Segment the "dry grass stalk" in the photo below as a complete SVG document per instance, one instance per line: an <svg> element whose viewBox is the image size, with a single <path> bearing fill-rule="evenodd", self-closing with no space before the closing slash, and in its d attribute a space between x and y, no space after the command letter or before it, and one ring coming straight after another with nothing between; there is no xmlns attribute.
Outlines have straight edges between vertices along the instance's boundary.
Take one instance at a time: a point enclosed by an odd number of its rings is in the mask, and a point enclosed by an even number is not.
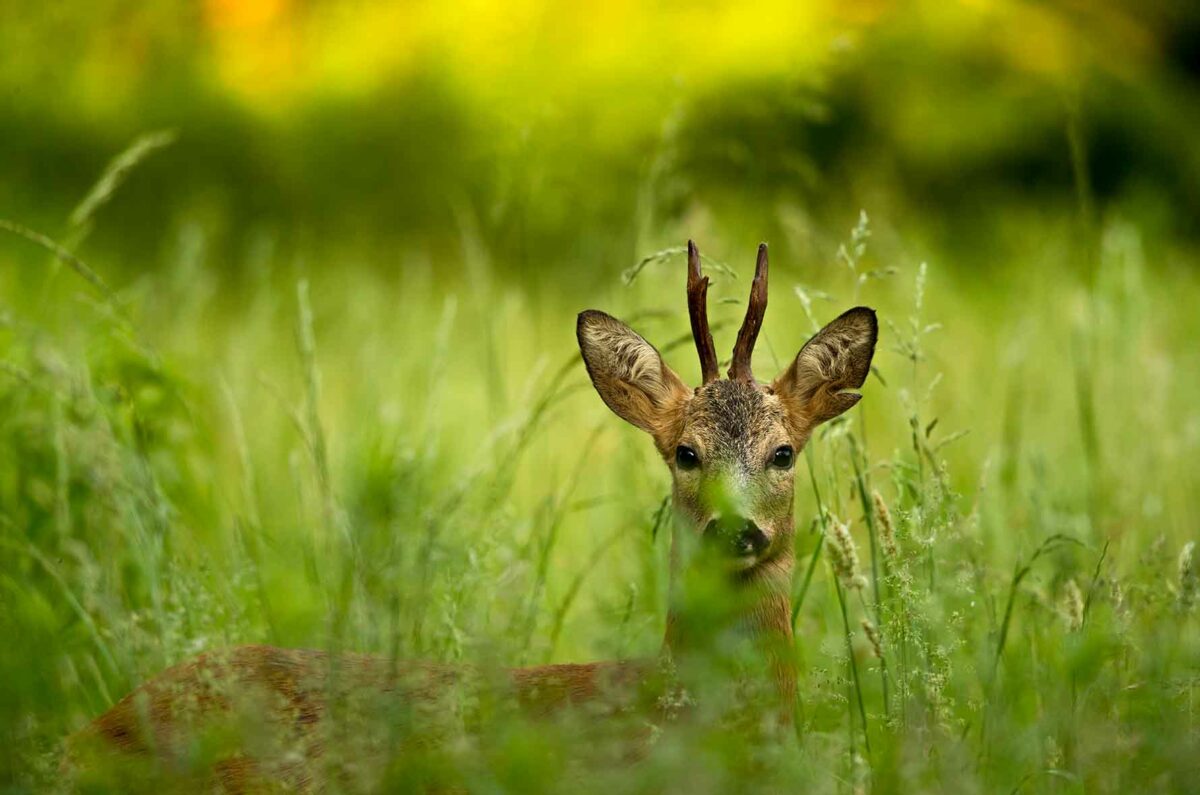
<svg viewBox="0 0 1200 795"><path fill-rule="evenodd" d="M835 572L844 587L850 590L862 589L866 584L866 579L859 572L859 560L855 544L850 532L849 524L834 520L831 524L829 549Z"/></svg>
<svg viewBox="0 0 1200 795"><path fill-rule="evenodd" d="M885 553L891 561L898 558L898 549L894 524L889 510L880 493L876 489L872 494L875 509L879 522L880 540Z"/></svg>
<svg viewBox="0 0 1200 795"><path fill-rule="evenodd" d="M871 646L873 653L877 659L883 660L882 639L878 629L872 622L867 619L862 619L861 624L862 628Z"/></svg>
<svg viewBox="0 0 1200 795"><path fill-rule="evenodd" d="M1075 581L1072 579L1067 581L1064 590L1062 608L1063 615L1069 631L1074 632L1079 630L1083 627L1084 607L1084 602L1082 594Z"/></svg>
<svg viewBox="0 0 1200 795"><path fill-rule="evenodd" d="M1178 596L1180 605L1185 608L1189 608L1194 605L1200 592L1200 574L1197 570L1195 559L1195 541L1189 541L1183 546L1178 559Z"/></svg>

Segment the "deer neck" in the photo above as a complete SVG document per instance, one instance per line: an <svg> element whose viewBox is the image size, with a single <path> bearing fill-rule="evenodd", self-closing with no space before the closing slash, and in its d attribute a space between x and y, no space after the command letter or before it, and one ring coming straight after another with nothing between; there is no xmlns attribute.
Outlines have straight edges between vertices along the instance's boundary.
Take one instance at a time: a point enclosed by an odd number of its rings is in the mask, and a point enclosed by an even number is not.
<svg viewBox="0 0 1200 795"><path fill-rule="evenodd" d="M790 545L785 551L736 576L730 589L735 598L736 607L718 623L727 631L735 633L745 639L771 679L782 704L785 721L790 721L796 690L796 677L793 658L793 636L791 618L791 590L794 558ZM687 595L678 593L679 577L677 547L672 543L672 591L662 654L669 660L676 661L702 650L711 639L702 637L713 627L705 625L698 633L696 618L689 615Z"/></svg>

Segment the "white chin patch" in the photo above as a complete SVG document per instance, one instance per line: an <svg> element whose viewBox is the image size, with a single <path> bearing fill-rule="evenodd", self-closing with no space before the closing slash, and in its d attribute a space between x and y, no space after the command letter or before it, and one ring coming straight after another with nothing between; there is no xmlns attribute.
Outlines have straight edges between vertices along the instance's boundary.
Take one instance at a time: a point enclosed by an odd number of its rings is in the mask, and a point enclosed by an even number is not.
<svg viewBox="0 0 1200 795"><path fill-rule="evenodd" d="M738 571L744 571L753 567L758 561L758 557L753 554L744 554L733 559L733 568Z"/></svg>

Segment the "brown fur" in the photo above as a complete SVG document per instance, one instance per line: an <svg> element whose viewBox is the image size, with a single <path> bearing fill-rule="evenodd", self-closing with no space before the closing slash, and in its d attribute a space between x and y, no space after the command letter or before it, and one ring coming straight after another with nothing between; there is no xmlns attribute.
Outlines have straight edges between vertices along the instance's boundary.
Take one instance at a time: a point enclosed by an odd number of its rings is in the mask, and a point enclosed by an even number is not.
<svg viewBox="0 0 1200 795"><path fill-rule="evenodd" d="M353 698L367 693L375 715L393 706L430 715L450 713L456 705L448 692L460 685L462 696L486 687L506 692L529 718L543 719L580 704L603 704L610 712L626 709L638 693L638 686L655 671L655 661L623 661L535 666L502 671L498 682L480 667L394 660L378 655L344 653L331 657L327 652L251 645L204 654L168 669L132 692L70 740L73 760L90 759L90 753L118 751L138 755L153 755L164 764L181 768L194 736L227 723L239 723L246 737L270 738L277 752L267 756L238 750L223 757L210 773L226 792L256 791L270 781L303 791L325 789L322 774L326 719L339 704L348 711ZM408 740L425 746L446 739L444 723L430 720L430 735Z"/></svg>

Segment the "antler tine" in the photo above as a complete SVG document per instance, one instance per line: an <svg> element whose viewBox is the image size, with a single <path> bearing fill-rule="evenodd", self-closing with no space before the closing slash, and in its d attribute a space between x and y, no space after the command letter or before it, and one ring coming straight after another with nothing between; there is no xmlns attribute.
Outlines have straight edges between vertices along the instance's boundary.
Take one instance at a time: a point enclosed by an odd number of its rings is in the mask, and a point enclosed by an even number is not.
<svg viewBox="0 0 1200 795"><path fill-rule="evenodd" d="M688 240L688 267L687 288L689 313L692 332L699 356L702 370L702 383L706 384L719 379L719 366L712 335L708 325L706 300L709 278L701 275L700 259L697 247L693 241Z"/></svg>
<svg viewBox="0 0 1200 795"><path fill-rule="evenodd" d="M751 368L751 355L764 318L767 301L768 256L766 243L761 243L758 249L756 267L751 289L747 311L736 341L728 377L732 380L745 381L751 383L755 381Z"/></svg>

